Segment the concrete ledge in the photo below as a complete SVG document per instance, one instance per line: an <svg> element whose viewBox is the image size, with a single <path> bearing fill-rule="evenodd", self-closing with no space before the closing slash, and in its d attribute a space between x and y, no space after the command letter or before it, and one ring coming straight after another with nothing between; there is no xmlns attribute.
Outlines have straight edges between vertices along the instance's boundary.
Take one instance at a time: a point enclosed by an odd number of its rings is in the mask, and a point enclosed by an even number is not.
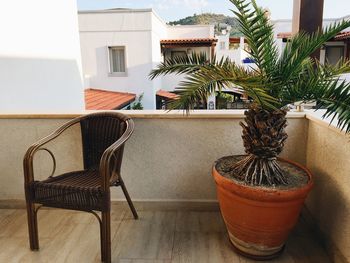
<svg viewBox="0 0 350 263"><path fill-rule="evenodd" d="M322 116L324 113L324 111L320 111L322 110L316 112L312 111L308 111L306 114L306 117L308 120L316 123L333 131L343 135L350 136L343 131L339 129L336 125L337 121L335 119L331 124L331 118L329 118L323 119Z"/></svg>
<svg viewBox="0 0 350 263"><path fill-rule="evenodd" d="M175 111L153 110L120 110L119 112L126 114L133 118L138 119L240 119L244 118L244 110L195 110L190 112L190 114L186 114L186 112L182 111ZM26 114L18 113L12 113L0 114L0 119L69 119L74 118L80 116L83 114L93 113L98 111L81 111L83 112L71 113L24 113ZM306 114L305 112L288 112L287 118L305 118Z"/></svg>

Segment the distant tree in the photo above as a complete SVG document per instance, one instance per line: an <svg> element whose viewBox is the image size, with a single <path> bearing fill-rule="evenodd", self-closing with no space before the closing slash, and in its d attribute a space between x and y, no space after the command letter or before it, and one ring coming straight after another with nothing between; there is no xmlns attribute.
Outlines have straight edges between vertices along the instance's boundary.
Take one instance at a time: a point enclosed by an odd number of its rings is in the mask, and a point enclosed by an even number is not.
<svg viewBox="0 0 350 263"><path fill-rule="evenodd" d="M127 107L128 110L143 110L144 108L142 104L142 100L144 95L142 92L142 95L141 93L137 99L137 101Z"/></svg>

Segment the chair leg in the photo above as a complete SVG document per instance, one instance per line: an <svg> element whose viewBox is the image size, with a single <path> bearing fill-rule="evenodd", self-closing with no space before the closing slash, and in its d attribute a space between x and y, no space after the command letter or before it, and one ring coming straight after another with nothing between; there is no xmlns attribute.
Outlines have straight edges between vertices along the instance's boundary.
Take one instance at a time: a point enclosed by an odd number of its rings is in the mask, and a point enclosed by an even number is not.
<svg viewBox="0 0 350 263"><path fill-rule="evenodd" d="M33 250L39 250L39 246L38 229L37 218L37 214L35 210L35 206L34 203L27 201L26 206L27 206L27 210L28 228L29 233L30 249Z"/></svg>
<svg viewBox="0 0 350 263"><path fill-rule="evenodd" d="M108 212L102 212L101 229L100 227L101 235L101 258L102 262L107 263L111 263L111 241L110 222L110 211L106 211Z"/></svg>
<svg viewBox="0 0 350 263"><path fill-rule="evenodd" d="M102 221L100 221L100 238L101 254L101 262L105 262L105 243L103 231Z"/></svg>
<svg viewBox="0 0 350 263"><path fill-rule="evenodd" d="M136 210L129 195L125 185L123 181L124 180L120 180L120 184L122 188L124 194L127 200L129 206L131 210L134 217L134 219L138 219L138 215Z"/></svg>

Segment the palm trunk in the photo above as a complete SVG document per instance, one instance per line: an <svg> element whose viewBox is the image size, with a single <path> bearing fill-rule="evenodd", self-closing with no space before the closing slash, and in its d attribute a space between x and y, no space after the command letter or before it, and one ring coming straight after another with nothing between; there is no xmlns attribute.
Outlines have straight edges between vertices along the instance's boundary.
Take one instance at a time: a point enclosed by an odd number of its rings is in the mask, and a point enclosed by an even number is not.
<svg viewBox="0 0 350 263"><path fill-rule="evenodd" d="M277 157L283 149L285 140L287 139L287 135L285 131L286 123L286 110L276 110L271 112L260 108L258 106L254 106L245 112L245 124L241 122L240 124L243 129L243 133L242 138L244 143L245 151L249 155L234 165L232 174L239 179L244 181L249 184L254 185L276 185L287 184L284 174L277 161Z"/></svg>

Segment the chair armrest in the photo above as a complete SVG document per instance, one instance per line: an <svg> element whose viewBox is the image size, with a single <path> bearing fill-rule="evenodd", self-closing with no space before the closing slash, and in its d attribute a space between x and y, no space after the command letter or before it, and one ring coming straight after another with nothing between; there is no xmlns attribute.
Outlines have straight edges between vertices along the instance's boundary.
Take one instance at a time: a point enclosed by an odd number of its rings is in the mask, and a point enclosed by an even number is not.
<svg viewBox="0 0 350 263"><path fill-rule="evenodd" d="M114 143L105 150L101 158L100 163L100 172L102 179L102 189L105 191L109 191L110 183L110 176L112 171L110 171L110 165L109 165L112 159L112 158L116 158L115 156L115 152L121 147L122 147L132 134L134 130L134 123L132 119L127 119L126 122L127 127L125 131L121 137Z"/></svg>
<svg viewBox="0 0 350 263"><path fill-rule="evenodd" d="M52 153L52 152L45 148L40 148L44 145L51 141L52 141L60 135L67 129L80 121L80 118L76 118L64 124L53 132L47 136L33 144L29 147L24 156L23 163L24 174L25 184L25 188L27 188L28 184L34 181L33 163L33 159L36 152L40 150L44 150L49 152L49 153L53 159L54 163L54 169L56 165L56 163L54 157Z"/></svg>

